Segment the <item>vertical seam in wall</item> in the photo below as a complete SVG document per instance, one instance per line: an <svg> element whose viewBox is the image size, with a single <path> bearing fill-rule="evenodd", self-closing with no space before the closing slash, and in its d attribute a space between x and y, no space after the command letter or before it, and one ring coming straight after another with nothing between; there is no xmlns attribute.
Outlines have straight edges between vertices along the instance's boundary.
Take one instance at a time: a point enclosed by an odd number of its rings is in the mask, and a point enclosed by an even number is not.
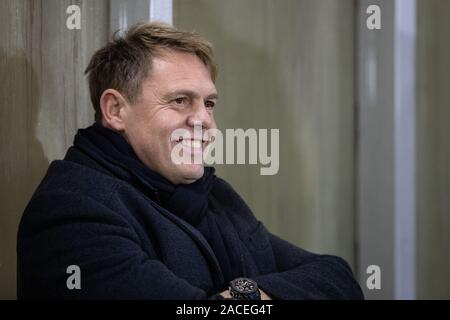
<svg viewBox="0 0 450 320"><path fill-rule="evenodd" d="M362 278L360 262L359 247L359 203L359 98L359 80L359 42L358 38L359 34L359 0L354 0L353 29L353 58L354 62L353 75L353 106L354 110L353 127L354 134L353 135L354 140L353 157L354 169L353 180L354 197L353 200L353 246L354 264L355 268L354 273L361 281Z"/></svg>

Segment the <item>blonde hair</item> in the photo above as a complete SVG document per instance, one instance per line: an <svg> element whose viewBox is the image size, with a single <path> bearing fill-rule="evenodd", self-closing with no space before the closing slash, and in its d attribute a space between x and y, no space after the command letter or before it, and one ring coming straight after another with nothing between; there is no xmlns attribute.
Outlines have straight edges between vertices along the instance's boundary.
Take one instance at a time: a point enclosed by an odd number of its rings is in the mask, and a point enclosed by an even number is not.
<svg viewBox="0 0 450 320"><path fill-rule="evenodd" d="M143 81L150 75L153 57L163 54L163 49L168 49L195 54L207 67L214 82L216 78L217 69L213 59L213 49L211 43L193 32L181 31L167 24L159 22L139 23L131 27L123 36L119 36L118 31L114 34L112 40L104 47L95 52L85 72L88 77L90 96L95 112L95 120L100 121L102 117L100 106L100 98L104 91L111 88L120 92L131 103L135 103L141 92Z"/></svg>

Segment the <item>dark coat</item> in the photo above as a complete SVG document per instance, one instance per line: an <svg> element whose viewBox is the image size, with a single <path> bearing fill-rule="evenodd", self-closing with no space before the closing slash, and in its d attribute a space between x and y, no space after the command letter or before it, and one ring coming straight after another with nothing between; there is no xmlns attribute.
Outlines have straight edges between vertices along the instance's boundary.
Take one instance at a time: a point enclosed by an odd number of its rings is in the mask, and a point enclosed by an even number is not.
<svg viewBox="0 0 450 320"><path fill-rule="evenodd" d="M33 196L24 213L20 225L18 237L18 299L208 299L226 288L220 266L209 244L196 228L160 206L147 195L138 190L128 183L115 177L96 162L71 150L65 159L52 162L45 177ZM359 299L364 297L346 262L339 257L328 255L317 255L301 249L273 235L258 221L244 202L228 183L218 177L210 193L210 209L217 216L223 231L232 239L232 246L241 252L241 261L244 271L243 275L254 279L263 290L276 299ZM68 290L66 283L70 274L66 272L69 265L78 265L81 271L81 289Z"/></svg>

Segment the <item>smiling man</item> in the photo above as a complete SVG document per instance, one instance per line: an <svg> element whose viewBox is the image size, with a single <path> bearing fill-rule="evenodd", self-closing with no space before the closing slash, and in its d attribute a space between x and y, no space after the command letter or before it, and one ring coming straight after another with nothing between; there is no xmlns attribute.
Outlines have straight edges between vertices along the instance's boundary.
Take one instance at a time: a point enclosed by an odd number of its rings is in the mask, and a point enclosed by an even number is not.
<svg viewBox="0 0 450 320"><path fill-rule="evenodd" d="M176 165L171 159L172 149L176 143L182 143L184 151L194 154L201 153L207 141L188 139L174 142L171 137L174 131L181 128L192 131L196 122L201 124L207 130L216 127L213 115L213 111L217 98L217 92L209 70L197 56L191 53L161 48L155 53L151 65L151 71L149 77L142 82L142 89L134 104L130 105L119 91L112 89L105 89L100 98L100 106L103 116L102 122L103 126L121 133L133 148L138 158L148 167L159 173L174 184L189 184L201 178L204 173L204 167L200 164L187 164Z"/></svg>
<svg viewBox="0 0 450 320"><path fill-rule="evenodd" d="M215 175L214 169L197 162L176 164L171 157L173 148L182 145L182 152L193 158L204 150L211 141L207 138L191 135L191 139L174 139L172 132L182 129L193 134L196 124L205 129L215 129L214 110L218 96L215 85L216 69L213 61L211 44L194 33L184 32L164 24L148 23L135 25L122 37L117 37L95 53L87 69L91 98L95 111L95 123L88 128L79 130L64 159L53 161L23 214L18 235L18 297L24 299L248 299L360 299L362 293L346 262L335 256L313 254L297 247L268 232L229 184ZM77 266L78 287L69 285L68 267Z"/></svg>

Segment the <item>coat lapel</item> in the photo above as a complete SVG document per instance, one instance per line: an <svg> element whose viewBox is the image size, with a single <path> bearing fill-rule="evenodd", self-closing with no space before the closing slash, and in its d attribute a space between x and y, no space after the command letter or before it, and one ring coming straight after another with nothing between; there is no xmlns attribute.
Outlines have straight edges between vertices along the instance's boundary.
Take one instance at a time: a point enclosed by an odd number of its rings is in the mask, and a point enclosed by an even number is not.
<svg viewBox="0 0 450 320"><path fill-rule="evenodd" d="M175 224L186 233L187 233L196 244L204 255L213 271L212 273L214 277L215 284L217 287L221 287L224 281L224 279L222 271L218 261L211 247L207 241L201 233L191 225L159 205L156 202L149 199L154 207L163 215Z"/></svg>

